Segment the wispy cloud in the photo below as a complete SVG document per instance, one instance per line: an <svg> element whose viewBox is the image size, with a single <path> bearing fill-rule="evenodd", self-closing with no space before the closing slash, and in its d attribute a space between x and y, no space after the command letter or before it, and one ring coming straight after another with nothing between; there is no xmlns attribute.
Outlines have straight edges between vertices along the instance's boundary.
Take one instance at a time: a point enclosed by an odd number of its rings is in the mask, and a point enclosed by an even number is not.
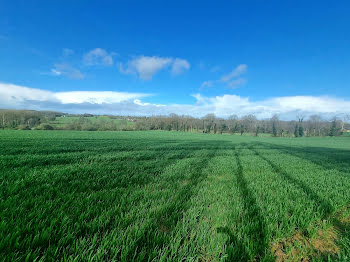
<svg viewBox="0 0 350 262"><path fill-rule="evenodd" d="M64 48L62 51L63 57L68 57L74 54L74 50L68 48Z"/></svg>
<svg viewBox="0 0 350 262"><path fill-rule="evenodd" d="M26 48L30 53L36 56L43 57L43 58L47 58L48 56L45 52L36 48L35 48L30 47Z"/></svg>
<svg viewBox="0 0 350 262"><path fill-rule="evenodd" d="M216 83L225 83L228 88L238 88L238 87L243 85L246 83L246 79L242 78L241 76L247 72L247 65L245 64L240 64L229 73L224 75L218 80L212 80L204 81L201 86L201 88L206 87L211 87Z"/></svg>
<svg viewBox="0 0 350 262"><path fill-rule="evenodd" d="M237 88L245 84L246 82L246 80L242 78L239 78L228 82L227 85L228 87L233 89L236 88Z"/></svg>
<svg viewBox="0 0 350 262"><path fill-rule="evenodd" d="M176 58L173 60L171 72L173 75L177 75L183 73L185 71L190 69L190 65L188 61L183 59L177 58Z"/></svg>
<svg viewBox="0 0 350 262"><path fill-rule="evenodd" d="M72 79L82 79L84 78L84 74L82 73L77 69L70 65L66 63L62 63L60 64L55 64L53 68L51 70L51 74L57 76L65 76Z"/></svg>
<svg viewBox="0 0 350 262"><path fill-rule="evenodd" d="M115 53L109 53L105 50L101 48L96 48L86 53L83 57L83 63L88 66L98 65L107 66L112 66L114 62L113 59L113 55L114 57Z"/></svg>
<svg viewBox="0 0 350 262"><path fill-rule="evenodd" d="M209 81L204 81L201 86L201 88L209 88L213 86L214 82L214 81L207 80Z"/></svg>
<svg viewBox="0 0 350 262"><path fill-rule="evenodd" d="M220 71L221 67L220 69L220 66L213 66L210 70L210 72L214 73L215 72Z"/></svg>
<svg viewBox="0 0 350 262"><path fill-rule="evenodd" d="M245 64L240 64L229 73L221 77L220 81L224 82L228 82L232 79L240 76L245 73L246 73L247 69L247 65Z"/></svg>
<svg viewBox="0 0 350 262"><path fill-rule="evenodd" d="M189 62L183 59L177 58L166 57L152 56L139 56L130 60L124 65L120 62L119 68L121 73L127 74L131 74L136 75L140 78L144 80L150 80L154 75L160 71L169 68L171 65L171 74L177 75L182 73L190 68Z"/></svg>
<svg viewBox="0 0 350 262"><path fill-rule="evenodd" d="M292 120L299 114L307 116L314 114L321 114L325 117L339 116L343 114L350 113L350 100L348 100L325 96L296 96L278 97L257 101L252 101L247 97L243 97L235 95L227 95L208 97L198 94L191 95L197 100L192 104L173 104L165 105L148 103L141 100L152 95L150 94L121 92L103 91L82 91L60 92L53 92L45 90L26 87L5 83L0 83L0 103L3 108L30 109L43 110L54 110L72 113L87 113L104 114L127 115L163 115L174 113L182 115L189 115L200 117L209 113L213 113L221 117L227 117L233 114L241 116L249 114L255 114L259 119L268 118L277 113L281 119Z"/></svg>

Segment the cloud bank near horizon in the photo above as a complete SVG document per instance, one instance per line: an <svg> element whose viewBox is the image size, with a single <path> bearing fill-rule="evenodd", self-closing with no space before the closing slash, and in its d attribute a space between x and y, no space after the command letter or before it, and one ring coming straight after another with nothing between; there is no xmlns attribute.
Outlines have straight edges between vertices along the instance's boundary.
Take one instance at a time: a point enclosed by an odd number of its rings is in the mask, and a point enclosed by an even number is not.
<svg viewBox="0 0 350 262"><path fill-rule="evenodd" d="M313 114L319 114L326 118L346 114L350 114L350 101L338 98L323 96L318 97L314 96L296 96L276 97L258 101L252 101L247 97L226 94L221 96L208 97L197 94L192 95L196 101L192 104L173 104L165 105L148 103L141 100L151 96L153 94L106 91L80 91L54 92L6 83L0 83L0 108L16 109L50 110L71 113L84 113L101 114L124 115L146 116L157 115L167 115L173 113L181 115L190 115L196 117L200 117L212 112L219 117L227 117L231 115L241 116L251 114L260 119L268 118L276 114L282 119L287 120L295 119L297 115L303 114L306 117Z"/></svg>

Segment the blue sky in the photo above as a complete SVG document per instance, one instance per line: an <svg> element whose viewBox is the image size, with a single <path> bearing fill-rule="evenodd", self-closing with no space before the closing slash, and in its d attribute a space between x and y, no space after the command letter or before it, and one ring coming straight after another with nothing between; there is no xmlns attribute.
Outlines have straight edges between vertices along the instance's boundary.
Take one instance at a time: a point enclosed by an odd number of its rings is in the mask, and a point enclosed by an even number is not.
<svg viewBox="0 0 350 262"><path fill-rule="evenodd" d="M296 113L334 115L350 112L350 1L76 1L13 1L2 1L0 9L0 97L0 108L54 109L70 112L85 112L116 114L166 114L172 112L200 116L206 113L215 113L224 117L233 114L239 115L253 113L262 118L277 114L286 118L293 118Z"/></svg>

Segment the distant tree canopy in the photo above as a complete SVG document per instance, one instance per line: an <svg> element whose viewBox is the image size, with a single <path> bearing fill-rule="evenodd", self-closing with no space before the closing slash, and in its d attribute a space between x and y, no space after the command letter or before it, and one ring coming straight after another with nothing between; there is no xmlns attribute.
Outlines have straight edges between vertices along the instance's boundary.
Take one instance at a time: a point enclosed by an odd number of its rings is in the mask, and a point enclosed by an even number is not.
<svg viewBox="0 0 350 262"><path fill-rule="evenodd" d="M13 128L30 129L34 127L38 126L43 123L46 123L50 121L54 121L57 117L63 114L58 112L44 111L24 110L0 110L0 128Z"/></svg>
<svg viewBox="0 0 350 262"><path fill-rule="evenodd" d="M226 133L243 135L248 134L257 136L266 134L271 135L276 137L281 136L298 137L307 136L338 136L350 129L349 118L344 117L344 122L340 119L335 118L330 121L325 121L320 115L313 115L304 121L304 117L298 116L292 121L281 121L276 114L269 119L258 120L254 115L248 115L241 117L233 115L226 119L217 117L213 114L208 114L201 118L195 118L190 116L171 114L167 116L138 117L124 116L96 116L91 114L71 115L57 112L24 110L0 110L0 128L4 128L28 130L32 129L51 130L56 129L77 130L96 131L143 130L158 130L171 131L194 132L220 134ZM57 116L67 120L58 126L55 122Z"/></svg>

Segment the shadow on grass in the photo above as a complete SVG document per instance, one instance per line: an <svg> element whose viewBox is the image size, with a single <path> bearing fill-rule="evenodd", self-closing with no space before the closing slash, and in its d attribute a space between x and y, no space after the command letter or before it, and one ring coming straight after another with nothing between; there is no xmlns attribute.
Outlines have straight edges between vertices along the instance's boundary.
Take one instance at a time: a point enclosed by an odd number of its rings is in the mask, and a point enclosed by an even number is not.
<svg viewBox="0 0 350 262"><path fill-rule="evenodd" d="M348 261L350 260L346 260L350 258L350 221L346 222L341 220L339 217L335 216L331 221L333 225L340 234L341 236L341 240L338 240L338 244L341 246L343 251L346 258L342 261Z"/></svg>
<svg viewBox="0 0 350 262"><path fill-rule="evenodd" d="M62 211L67 213L71 222L66 225L73 237L70 241L74 241L78 239L89 239L97 235L102 239L103 235L117 227L125 228L135 221L129 221L121 224L118 214L102 227L97 228L90 224L100 216L99 210L105 210L119 202L119 213L125 213L134 208L128 200L130 194L124 195L120 193L127 190L139 189L159 179L167 186L172 187L176 185L168 185L167 177L160 177L167 167L187 158L197 160L192 170L183 170L191 174L186 185L176 188L174 200L164 206L146 227L141 237L137 239L133 247L127 247L129 250L127 258L131 260L136 253L136 258L154 258L157 254L156 248L163 247L170 244L171 240L169 236L171 231L188 207L188 202L195 192L197 185L207 177L201 172L215 152L215 148L219 147L217 142L211 142L198 145L195 151L192 146L187 147L185 142L172 146L172 148L164 147L164 151L159 152L159 158L145 160L136 158L131 162L126 160L113 162L99 163L100 167L97 171L95 166L83 168L60 170L52 169L52 176L48 175L52 190L60 189L60 194L55 197L57 205L68 207ZM79 225L75 222L80 220L82 209L71 209L67 203L67 196L73 194L77 197L73 201L81 201L81 197L85 198L86 191L92 194L112 189L108 197L96 198L96 204L99 208L83 223ZM70 246L74 246L74 242L67 242L63 245L59 245L59 241L67 232L63 229L59 234L51 235L50 241L37 247L24 243L16 248L11 244L4 248L10 253L15 252L23 256L29 248L42 254L56 246L61 251L54 256L67 252ZM25 191L20 188L9 196L3 189L2 193L6 195L3 199L5 201L15 194L21 196L17 198L29 203L35 194L42 194L40 187L45 181L31 181L24 185ZM42 230L50 226L34 220L30 222L38 225L37 229L30 232L25 231L26 218L20 217L22 228L18 228L22 238L30 238ZM192 158L197 150L208 150L210 154L201 158ZM54 205L51 210L47 210L47 215L57 219ZM52 199L52 194L48 190L43 199ZM38 208L45 205L45 202L37 203ZM106 252L106 260L113 254ZM26 203L13 203L15 207ZM145 197L141 194L135 197ZM111 202L112 197L115 201Z"/></svg>
<svg viewBox="0 0 350 262"><path fill-rule="evenodd" d="M330 215L334 210L334 209L330 202L325 199L324 199L314 192L311 188L301 181L289 174L280 167L264 156L251 146L249 146L249 149L253 151L256 155L269 164L272 169L275 173L280 175L283 179L292 184L296 187L303 191L309 198L315 202L320 210L322 217L326 217Z"/></svg>
<svg viewBox="0 0 350 262"><path fill-rule="evenodd" d="M243 173L243 168L237 149L235 149L235 157L237 164L237 170L235 174L238 188L239 188L240 195L243 202L244 211L241 220L248 224L241 225L247 229L244 233L245 239L238 239L234 234L229 227L221 227L217 228L217 232L226 234L229 237L226 244L227 248L227 261L259 261L263 259L268 259L267 255L269 251L268 246L268 241L266 237L267 231L266 223L260 209L254 196L250 189L249 189Z"/></svg>
<svg viewBox="0 0 350 262"><path fill-rule="evenodd" d="M164 181L168 187L170 187L169 191L176 191L174 197L163 206L162 205L157 213L142 230L142 234L135 242L128 246L128 250L124 250L118 259L125 260L127 257L127 260L148 261L156 259L159 254L159 250L171 245L172 241L172 233L178 222L182 219L183 215L190 207L189 200L196 194L198 185L207 178L207 174L203 171L207 166L210 159L215 156L216 150L211 150L210 146L206 145L204 148L208 148L209 154L200 158L193 158L191 167L185 171L191 173L190 177L186 179L187 183L185 185L181 184L181 179L184 174L182 173L177 174L178 178L178 183L168 183Z"/></svg>
<svg viewBox="0 0 350 262"><path fill-rule="evenodd" d="M217 233L222 233L227 235L228 239L226 243L227 262L228 261L249 261L250 259L249 253L245 246L234 234L231 229L227 226L223 227L218 227L217 229Z"/></svg>
<svg viewBox="0 0 350 262"><path fill-rule="evenodd" d="M328 170L337 170L343 174L341 175L349 179L350 179L350 150L339 149L320 147L291 147L263 142L260 142L256 145L261 145L269 149L275 149L300 158L305 159Z"/></svg>
<svg viewBox="0 0 350 262"><path fill-rule="evenodd" d="M288 182L292 184L304 192L310 199L314 201L321 212L322 220L326 219L330 221L330 222L341 236L341 239L347 243L350 241L350 224L344 222L340 220L336 213L334 216L335 211L332 205L328 200L324 199L316 193L308 186L285 171L270 160L262 155L257 150L252 147L254 146L249 146L249 149L253 151L256 155L269 164L274 172L279 175ZM323 253L321 256L324 260L328 260L329 256L334 257L334 254ZM349 251L342 249L348 255ZM277 149L276 147L270 147L273 149ZM286 149L285 153L290 153ZM340 245L344 245L341 242Z"/></svg>

